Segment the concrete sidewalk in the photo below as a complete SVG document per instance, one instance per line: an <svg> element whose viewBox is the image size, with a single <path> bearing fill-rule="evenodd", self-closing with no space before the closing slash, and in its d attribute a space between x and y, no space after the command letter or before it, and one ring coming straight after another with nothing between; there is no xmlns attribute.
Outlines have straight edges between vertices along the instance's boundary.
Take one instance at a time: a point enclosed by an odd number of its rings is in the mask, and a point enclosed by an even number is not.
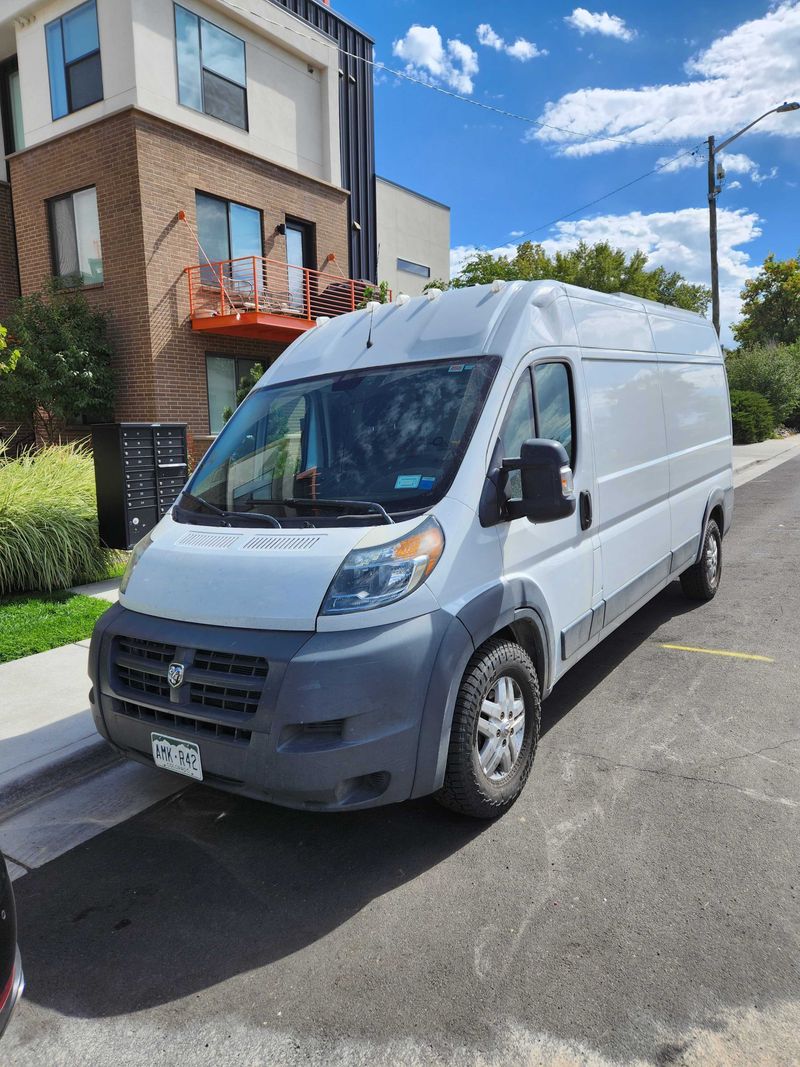
<svg viewBox="0 0 800 1067"><path fill-rule="evenodd" d="M87 670L89 639L0 664L0 817L19 806L29 795L39 795L63 781L68 769L70 778L120 760L97 734L88 705L89 680ZM115 602L118 598L119 579L74 588L74 592Z"/></svg>
<svg viewBox="0 0 800 1067"><path fill-rule="evenodd" d="M0 665L0 813L4 814L19 804L27 794L45 789L49 781L59 781L67 765L83 765L92 755L107 763L118 758L96 732L88 703L89 679L86 671L89 641L67 645Z"/></svg>
<svg viewBox="0 0 800 1067"><path fill-rule="evenodd" d="M88 706L89 680L87 674L88 640L0 665L0 819L28 803L30 798L59 789L64 782L84 775L120 760L96 732ZM800 435L793 437L733 448L734 484L741 485L800 453ZM117 600L118 580L76 588L77 593Z"/></svg>
<svg viewBox="0 0 800 1067"><path fill-rule="evenodd" d="M733 447L733 459L734 485L740 485L761 474L800 453L800 434L789 437L775 439L749 445L738 445Z"/></svg>

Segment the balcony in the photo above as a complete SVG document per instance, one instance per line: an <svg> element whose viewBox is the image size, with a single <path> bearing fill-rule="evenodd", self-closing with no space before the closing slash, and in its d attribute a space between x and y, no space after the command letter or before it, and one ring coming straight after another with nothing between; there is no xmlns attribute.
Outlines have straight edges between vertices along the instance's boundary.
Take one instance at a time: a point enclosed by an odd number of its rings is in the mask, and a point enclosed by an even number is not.
<svg viewBox="0 0 800 1067"><path fill-rule="evenodd" d="M363 301L372 283L339 277L333 274L289 265L284 262L252 256L184 268L189 284L190 316L193 330L269 341L290 342L314 325L317 318L322 316L333 317L355 310Z"/></svg>

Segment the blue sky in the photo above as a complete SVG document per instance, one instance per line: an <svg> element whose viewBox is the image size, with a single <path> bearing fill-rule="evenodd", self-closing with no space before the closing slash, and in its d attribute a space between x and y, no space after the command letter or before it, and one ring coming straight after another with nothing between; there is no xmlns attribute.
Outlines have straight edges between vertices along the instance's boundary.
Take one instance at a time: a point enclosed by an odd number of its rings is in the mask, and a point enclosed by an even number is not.
<svg viewBox="0 0 800 1067"><path fill-rule="evenodd" d="M700 157L686 156L677 164L554 226L544 225L702 142L711 132L721 139L785 99L800 99L800 0L778 3L731 0L701 4L679 0L667 3L543 4L477 0L385 0L380 5L354 0L333 0L334 7L376 38L376 59L423 80L478 101L573 131L568 135L488 112L380 71L376 75L377 172L451 205L454 264L475 247L506 249L521 230L552 248L605 237L628 249L643 247L652 258L698 281L707 281L706 174ZM738 289L770 250L787 257L800 249L800 114L772 116L730 148L725 187L719 201L723 337L738 314Z"/></svg>

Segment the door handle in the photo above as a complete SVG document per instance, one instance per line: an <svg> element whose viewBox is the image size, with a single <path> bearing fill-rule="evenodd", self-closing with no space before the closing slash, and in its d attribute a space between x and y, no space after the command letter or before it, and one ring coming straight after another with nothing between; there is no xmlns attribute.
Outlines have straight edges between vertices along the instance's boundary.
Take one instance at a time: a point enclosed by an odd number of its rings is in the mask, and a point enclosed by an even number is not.
<svg viewBox="0 0 800 1067"><path fill-rule="evenodd" d="M580 493L579 501L580 507L580 524L583 531L587 530L592 525L593 512L591 494L585 490Z"/></svg>

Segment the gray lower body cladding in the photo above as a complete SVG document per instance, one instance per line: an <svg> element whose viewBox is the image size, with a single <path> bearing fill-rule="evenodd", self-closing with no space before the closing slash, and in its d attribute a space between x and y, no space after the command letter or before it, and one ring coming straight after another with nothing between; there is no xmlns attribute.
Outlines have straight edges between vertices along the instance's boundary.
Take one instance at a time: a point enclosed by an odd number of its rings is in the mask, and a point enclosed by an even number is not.
<svg viewBox="0 0 800 1067"><path fill-rule="evenodd" d="M90 663L93 691L92 711L99 732L121 753L152 765L151 732L196 742L200 748L204 778L209 785L291 807L338 810L396 802L437 788L435 773L419 779L418 756L421 736L438 745L446 721L446 702L430 700L434 692L447 693L452 679L438 676L452 670L454 640L467 654L471 644L463 626L443 610L390 626L330 633L276 632L216 627L162 619L129 611L117 605L101 618L93 636ZM183 682L173 689L166 676L173 661L184 665Z"/></svg>

